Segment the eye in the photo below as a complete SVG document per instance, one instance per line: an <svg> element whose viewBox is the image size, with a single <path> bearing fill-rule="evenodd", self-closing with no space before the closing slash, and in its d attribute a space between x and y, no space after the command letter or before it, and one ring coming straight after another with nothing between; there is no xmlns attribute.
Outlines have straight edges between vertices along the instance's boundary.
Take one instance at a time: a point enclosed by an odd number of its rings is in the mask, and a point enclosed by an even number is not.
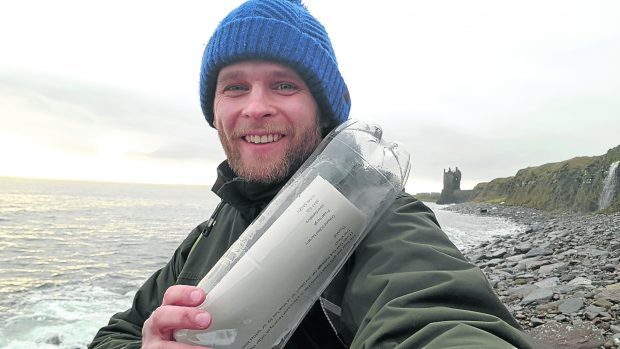
<svg viewBox="0 0 620 349"><path fill-rule="evenodd" d="M296 89L296 87L294 84L286 82L282 83L280 83L276 85L276 89L281 90L289 90Z"/></svg>
<svg viewBox="0 0 620 349"><path fill-rule="evenodd" d="M227 85L222 88L222 93L226 95L231 95L233 96L238 95L246 91L249 91L247 87L241 84L230 84L232 85Z"/></svg>
<svg viewBox="0 0 620 349"><path fill-rule="evenodd" d="M230 85L224 87L223 91L246 91L247 89L245 86L241 85Z"/></svg>
<svg viewBox="0 0 620 349"><path fill-rule="evenodd" d="M293 83L287 82L278 82L280 83L275 84L274 88L277 92L285 95L289 95L294 93L299 90L299 87Z"/></svg>

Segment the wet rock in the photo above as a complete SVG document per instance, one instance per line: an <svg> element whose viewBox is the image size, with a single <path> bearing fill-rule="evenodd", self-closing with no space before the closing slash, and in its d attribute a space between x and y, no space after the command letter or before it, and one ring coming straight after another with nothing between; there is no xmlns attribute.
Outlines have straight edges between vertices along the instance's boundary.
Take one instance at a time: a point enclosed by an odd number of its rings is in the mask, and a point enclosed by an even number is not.
<svg viewBox="0 0 620 349"><path fill-rule="evenodd" d="M565 294L570 294L585 288L588 286L578 285L568 285L564 284L566 285L559 285L554 288L556 291Z"/></svg>
<svg viewBox="0 0 620 349"><path fill-rule="evenodd" d="M532 245L528 243L523 243L518 245L514 248L516 253L523 254L524 254L531 250L532 249Z"/></svg>
<svg viewBox="0 0 620 349"><path fill-rule="evenodd" d="M600 298L596 300L592 303L595 305L602 308L610 308L614 305L610 301L604 298Z"/></svg>
<svg viewBox="0 0 620 349"><path fill-rule="evenodd" d="M592 281L589 279L582 277L577 277L567 283L567 285L572 286L587 286L592 284Z"/></svg>
<svg viewBox="0 0 620 349"><path fill-rule="evenodd" d="M62 335L58 334L57 335L53 335L52 337L46 339L45 342L45 343L59 346L62 343L63 339Z"/></svg>
<svg viewBox="0 0 620 349"><path fill-rule="evenodd" d="M558 315L556 315L553 319L558 322L564 322L568 320L568 317L564 316L566 315L560 314Z"/></svg>
<svg viewBox="0 0 620 349"><path fill-rule="evenodd" d="M548 265L541 266L539 269L539 273L543 275L547 275L555 271L562 271L567 269L568 267L568 263L562 262L558 263L556 263Z"/></svg>
<svg viewBox="0 0 620 349"><path fill-rule="evenodd" d="M599 296L604 297L611 301L615 303L620 303L620 283L615 283L617 284L612 284L607 286L603 289L599 295Z"/></svg>
<svg viewBox="0 0 620 349"><path fill-rule="evenodd" d="M530 284L520 286L510 289L506 291L508 295L516 295L520 296L520 298L524 297L532 292L537 289L539 289L540 288Z"/></svg>
<svg viewBox="0 0 620 349"><path fill-rule="evenodd" d="M519 254L511 256L505 258L506 261L511 262L518 262L522 261L525 257L525 255L523 254Z"/></svg>
<svg viewBox="0 0 620 349"><path fill-rule="evenodd" d="M559 313L559 312L558 308L561 303L561 301L555 301L551 302L537 305L535 308L536 313L544 315L547 315Z"/></svg>
<svg viewBox="0 0 620 349"><path fill-rule="evenodd" d="M498 258L500 258L506 255L508 252L505 248L501 248L497 250L496 250L489 254L489 258L493 259Z"/></svg>
<svg viewBox="0 0 620 349"><path fill-rule="evenodd" d="M568 314L575 313L580 310L584 307L584 301L578 298L570 298L568 299L567 299L559 305L558 310L564 314Z"/></svg>
<svg viewBox="0 0 620 349"><path fill-rule="evenodd" d="M528 251L525 255L526 259L527 258L531 257L544 256L550 255L554 252L550 250L545 248L535 247Z"/></svg>
<svg viewBox="0 0 620 349"><path fill-rule="evenodd" d="M601 315L602 312L604 312L604 310L603 308L592 305L591 305L587 307L586 306L584 315L590 320L592 320Z"/></svg>
<svg viewBox="0 0 620 349"><path fill-rule="evenodd" d="M531 270L536 270L540 268L542 266L550 264L550 261L548 260L535 260L537 261L533 261L526 263L526 269Z"/></svg>
<svg viewBox="0 0 620 349"><path fill-rule="evenodd" d="M513 284L516 285L524 285L529 283L530 281L530 280L523 278L516 278L513 280Z"/></svg>
<svg viewBox="0 0 620 349"><path fill-rule="evenodd" d="M542 288L551 288L557 285L559 281L559 278L557 277L550 277L552 278L547 278L542 280L535 283L533 284L536 286Z"/></svg>
<svg viewBox="0 0 620 349"><path fill-rule="evenodd" d="M499 258L495 258L483 263L480 263L479 266L482 267L491 267L495 266L504 262L504 260Z"/></svg>
<svg viewBox="0 0 620 349"><path fill-rule="evenodd" d="M526 305L532 303L539 304L548 302L552 298L553 294L553 290L546 288L537 288L537 289L528 294L522 299L520 303Z"/></svg>
<svg viewBox="0 0 620 349"><path fill-rule="evenodd" d="M550 321L545 324L532 329L530 333L533 339L539 343L546 346L551 349L592 349L600 347L605 343L605 339L598 328L590 324L584 323L574 325L562 324L554 321Z"/></svg>
<svg viewBox="0 0 620 349"><path fill-rule="evenodd" d="M545 321L536 317L532 317L530 320L531 326L534 327L536 327L545 324Z"/></svg>
<svg viewBox="0 0 620 349"><path fill-rule="evenodd" d="M519 273L521 274L517 274L514 278L515 281L519 279L530 280L537 278L536 277L536 275L531 273Z"/></svg>

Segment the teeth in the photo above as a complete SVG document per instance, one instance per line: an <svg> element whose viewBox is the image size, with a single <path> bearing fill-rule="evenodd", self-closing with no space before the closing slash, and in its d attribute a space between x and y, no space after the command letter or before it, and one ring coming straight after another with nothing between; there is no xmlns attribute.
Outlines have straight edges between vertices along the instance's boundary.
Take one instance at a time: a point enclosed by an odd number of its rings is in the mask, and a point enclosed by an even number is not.
<svg viewBox="0 0 620 349"><path fill-rule="evenodd" d="M251 143L260 144L275 142L276 142L283 137L282 136L278 134L272 134L268 135L262 135L264 136L253 135L245 136L244 138L247 142Z"/></svg>

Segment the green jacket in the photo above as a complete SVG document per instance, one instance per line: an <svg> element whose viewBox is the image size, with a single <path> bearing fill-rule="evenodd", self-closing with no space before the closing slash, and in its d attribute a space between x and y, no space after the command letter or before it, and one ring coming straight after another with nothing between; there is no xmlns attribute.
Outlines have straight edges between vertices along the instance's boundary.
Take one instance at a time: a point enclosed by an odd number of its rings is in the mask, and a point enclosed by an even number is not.
<svg viewBox="0 0 620 349"><path fill-rule="evenodd" d="M432 211L412 196L403 192L363 240L347 263L306 316L287 344L286 348L382 348L466 349L533 348L528 338L491 289L483 273L467 261L442 231ZM168 264L151 276L137 292L131 309L113 316L108 325L100 329L89 348L105 349L118 348L140 348L142 324L160 304L167 288L175 284L196 285L267 204L279 188L262 187L230 179L231 171L224 165L219 168L219 178L213 189L224 201L214 218L216 223L210 228L209 222L204 222L192 231L175 252Z"/></svg>

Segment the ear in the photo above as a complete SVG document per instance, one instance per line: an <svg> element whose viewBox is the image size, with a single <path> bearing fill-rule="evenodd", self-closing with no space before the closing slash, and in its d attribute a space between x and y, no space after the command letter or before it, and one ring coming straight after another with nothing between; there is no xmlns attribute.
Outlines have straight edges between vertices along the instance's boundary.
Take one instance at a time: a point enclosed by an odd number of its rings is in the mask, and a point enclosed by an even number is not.
<svg viewBox="0 0 620 349"><path fill-rule="evenodd" d="M212 127L217 130L216 116L214 110L213 112Z"/></svg>

